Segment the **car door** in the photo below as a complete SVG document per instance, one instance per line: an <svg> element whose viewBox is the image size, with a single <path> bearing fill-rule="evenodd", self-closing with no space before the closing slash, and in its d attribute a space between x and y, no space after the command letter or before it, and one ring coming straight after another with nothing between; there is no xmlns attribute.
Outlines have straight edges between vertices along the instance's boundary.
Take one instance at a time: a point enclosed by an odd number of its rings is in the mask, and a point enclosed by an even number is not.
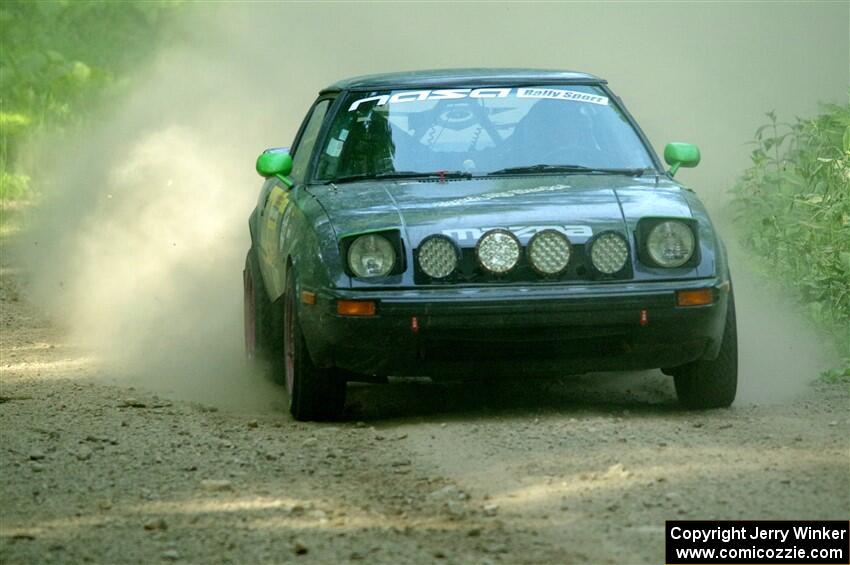
<svg viewBox="0 0 850 565"><path fill-rule="evenodd" d="M275 299L282 294L285 283L285 264L281 252L286 221L292 212L292 196L300 184L304 182L310 159L322 125L332 102L332 98L321 98L314 105L304 122L291 152L293 163L290 179L294 182L292 187L288 187L277 178L266 181L272 183L261 212L259 224L260 256L260 267L271 298Z"/></svg>

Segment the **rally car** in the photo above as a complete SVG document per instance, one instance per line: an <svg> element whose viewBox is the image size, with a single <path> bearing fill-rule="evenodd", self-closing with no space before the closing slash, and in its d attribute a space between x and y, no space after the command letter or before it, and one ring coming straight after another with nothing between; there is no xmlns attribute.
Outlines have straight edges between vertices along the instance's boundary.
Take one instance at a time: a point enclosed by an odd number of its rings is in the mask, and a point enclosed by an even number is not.
<svg viewBox="0 0 850 565"><path fill-rule="evenodd" d="M426 376L435 379L522 379L597 371L659 369L673 378L680 403L693 408L726 407L734 401L737 382L737 345L734 298L725 249L696 193L673 179L679 168L697 166L701 156L696 145L670 142L664 150L665 168L640 128L605 80L587 73L514 69L424 71L364 76L341 81L321 90L290 147L265 150L256 161L256 171L266 179L249 222L251 242L244 271L245 339L248 356L266 358L287 389L291 414L299 420L335 418L343 412L347 381L381 382L388 376Z"/></svg>

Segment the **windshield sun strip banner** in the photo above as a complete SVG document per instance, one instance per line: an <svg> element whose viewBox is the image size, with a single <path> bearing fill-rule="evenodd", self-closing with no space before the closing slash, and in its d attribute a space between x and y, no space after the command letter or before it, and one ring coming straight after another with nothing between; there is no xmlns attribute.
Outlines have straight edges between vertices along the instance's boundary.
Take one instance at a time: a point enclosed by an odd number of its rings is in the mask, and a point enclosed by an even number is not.
<svg viewBox="0 0 850 565"><path fill-rule="evenodd" d="M590 103L600 105L609 105L609 98L601 95L576 91L553 88L529 87L520 88L484 88L474 89L464 88L404 91L367 97L356 100L349 106L348 111L354 111L364 104L370 102L374 102L376 106L422 101L433 101L470 98L476 99L503 98L513 97L518 98L549 99Z"/></svg>

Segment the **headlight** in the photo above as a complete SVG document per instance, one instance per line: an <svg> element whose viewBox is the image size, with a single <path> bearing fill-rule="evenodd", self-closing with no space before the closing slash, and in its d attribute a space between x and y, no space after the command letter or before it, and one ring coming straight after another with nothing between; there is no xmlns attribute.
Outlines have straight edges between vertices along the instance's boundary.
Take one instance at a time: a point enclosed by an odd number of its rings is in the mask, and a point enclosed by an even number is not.
<svg viewBox="0 0 850 565"><path fill-rule="evenodd" d="M646 249L652 261L661 267L672 268L679 267L687 263L693 254L695 247L695 240L693 232L690 227L679 221L671 220L661 222L651 229L646 239Z"/></svg>
<svg viewBox="0 0 850 565"><path fill-rule="evenodd" d="M422 271L430 277L439 279L448 276L456 269L458 262L458 254L457 249L453 242L446 237L437 235L428 237L420 246L418 255L419 265Z"/></svg>
<svg viewBox="0 0 850 565"><path fill-rule="evenodd" d="M546 229L534 235L528 245L528 257L533 268L543 275L555 275L564 271L568 264L571 252L571 246L567 237L558 231L551 229Z"/></svg>
<svg viewBox="0 0 850 565"><path fill-rule="evenodd" d="M505 274L515 267L519 260L521 249L518 239L509 230L495 229L484 234L477 244L476 251L479 263L487 270L495 274Z"/></svg>
<svg viewBox="0 0 850 565"><path fill-rule="evenodd" d="M395 263L395 251L392 245L385 237L375 234L369 234L358 237L348 248L348 261L351 271L358 277L376 277L385 276L391 272Z"/></svg>
<svg viewBox="0 0 850 565"><path fill-rule="evenodd" d="M604 274L613 274L622 270L626 263L628 258L628 246L624 238L620 235L614 232L608 232L600 235L591 243L590 254L592 264L598 271Z"/></svg>

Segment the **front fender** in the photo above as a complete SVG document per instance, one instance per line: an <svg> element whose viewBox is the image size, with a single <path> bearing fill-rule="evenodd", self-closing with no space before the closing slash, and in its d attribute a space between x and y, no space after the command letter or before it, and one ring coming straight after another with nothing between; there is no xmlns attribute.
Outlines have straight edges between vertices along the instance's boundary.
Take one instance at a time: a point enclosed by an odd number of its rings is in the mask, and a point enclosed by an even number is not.
<svg viewBox="0 0 850 565"><path fill-rule="evenodd" d="M337 236L327 215L316 199L302 187L297 187L293 196L292 210L285 219L280 241L281 275L280 280L285 281L288 269L292 266L297 270L299 287L309 289L343 287L350 286L349 278L345 273L337 242ZM280 287L272 298L277 299L283 294L284 289Z"/></svg>
<svg viewBox="0 0 850 565"><path fill-rule="evenodd" d="M729 279L729 271L726 250L725 246L703 203L695 194L689 191L685 191L686 197L694 218L698 221L702 261L699 268L702 276L715 276L721 279Z"/></svg>

